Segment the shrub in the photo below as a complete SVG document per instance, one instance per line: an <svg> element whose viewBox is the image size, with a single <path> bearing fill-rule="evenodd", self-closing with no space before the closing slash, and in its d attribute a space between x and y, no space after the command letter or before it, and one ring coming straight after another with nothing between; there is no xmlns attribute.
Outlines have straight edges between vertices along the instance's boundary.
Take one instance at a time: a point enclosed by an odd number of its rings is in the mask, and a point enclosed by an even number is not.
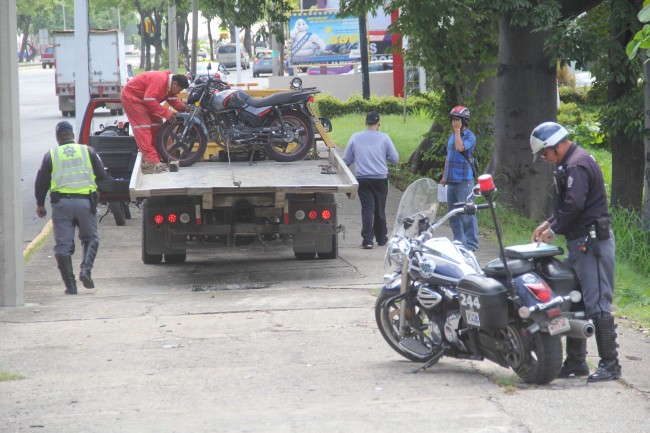
<svg viewBox="0 0 650 433"><path fill-rule="evenodd" d="M342 101L331 95L327 94L318 94L316 97L316 109L320 116L331 118L342 116L354 113L364 114L370 111L376 111L381 114L386 115L392 114L399 115L403 114L404 106L404 101L401 97L383 96L371 96L369 100L365 100L361 95L355 95L351 97L346 101ZM435 94L427 94L407 97L407 112L420 111L432 111L435 102L439 96Z"/></svg>

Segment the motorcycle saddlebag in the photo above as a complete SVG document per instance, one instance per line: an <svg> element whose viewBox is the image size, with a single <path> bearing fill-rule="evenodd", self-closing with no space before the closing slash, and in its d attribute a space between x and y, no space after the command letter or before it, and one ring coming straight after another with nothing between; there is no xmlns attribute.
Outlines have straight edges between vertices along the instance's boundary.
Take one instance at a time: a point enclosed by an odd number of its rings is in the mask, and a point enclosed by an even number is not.
<svg viewBox="0 0 650 433"><path fill-rule="evenodd" d="M506 287L495 279L489 278L476 274L472 274L464 277L458 283L458 292L461 314L466 323L471 327L479 328L489 330L505 328L507 324L508 317L507 292Z"/></svg>
<svg viewBox="0 0 650 433"><path fill-rule="evenodd" d="M573 270L555 258L551 258L551 259L538 263L537 270L542 278L550 285L555 293L559 295L566 296L573 290L577 290L577 279Z"/></svg>

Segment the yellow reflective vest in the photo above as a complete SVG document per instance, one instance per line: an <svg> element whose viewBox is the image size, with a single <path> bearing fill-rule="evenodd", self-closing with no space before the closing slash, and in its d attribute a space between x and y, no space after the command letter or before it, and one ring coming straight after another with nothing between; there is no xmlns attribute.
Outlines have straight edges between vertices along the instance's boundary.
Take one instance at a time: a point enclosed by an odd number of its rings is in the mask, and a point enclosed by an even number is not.
<svg viewBox="0 0 650 433"><path fill-rule="evenodd" d="M50 191L56 191L61 193L74 194L87 194L97 191L96 183L89 151L86 146L74 143L70 143L59 146L55 149L50 150L52 165L52 170L50 187Z"/></svg>

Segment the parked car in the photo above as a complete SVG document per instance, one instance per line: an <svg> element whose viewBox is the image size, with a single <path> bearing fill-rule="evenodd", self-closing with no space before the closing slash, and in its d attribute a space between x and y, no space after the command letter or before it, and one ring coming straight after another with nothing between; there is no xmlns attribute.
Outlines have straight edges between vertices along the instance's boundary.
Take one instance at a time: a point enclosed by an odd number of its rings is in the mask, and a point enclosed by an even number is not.
<svg viewBox="0 0 650 433"><path fill-rule="evenodd" d="M42 68L44 69L47 67L51 68L50 69L54 67L54 47L52 46L48 46L42 51L41 56L41 60Z"/></svg>
<svg viewBox="0 0 650 433"><path fill-rule="evenodd" d="M236 46L233 42L232 44L226 44L218 46L217 55L217 61L222 64L226 67L236 67ZM241 65L242 69L248 69L250 66L250 57L244 46L240 44L240 49Z"/></svg>
<svg viewBox="0 0 650 433"><path fill-rule="evenodd" d="M208 53L206 49L204 48L198 48L197 52L197 56L203 58L201 59L206 59L208 55Z"/></svg>
<svg viewBox="0 0 650 433"><path fill-rule="evenodd" d="M217 62L197 62L196 74L198 75L207 77L210 76L217 79L225 80L221 75L227 75L227 71ZM208 70L208 65L210 67Z"/></svg>
<svg viewBox="0 0 650 433"><path fill-rule="evenodd" d="M393 70L393 60L376 60L374 61L370 61L368 65L368 69L369 73L384 72L388 72ZM361 73L361 64L358 64L356 70L357 73Z"/></svg>
<svg viewBox="0 0 650 433"><path fill-rule="evenodd" d="M256 57L258 54L269 50L269 46L267 42L262 41L260 42L256 42L254 45L254 53Z"/></svg>
<svg viewBox="0 0 650 433"><path fill-rule="evenodd" d="M253 77L259 77L260 74L273 74L273 60L272 51L264 51L258 53L255 58L252 66L253 70Z"/></svg>

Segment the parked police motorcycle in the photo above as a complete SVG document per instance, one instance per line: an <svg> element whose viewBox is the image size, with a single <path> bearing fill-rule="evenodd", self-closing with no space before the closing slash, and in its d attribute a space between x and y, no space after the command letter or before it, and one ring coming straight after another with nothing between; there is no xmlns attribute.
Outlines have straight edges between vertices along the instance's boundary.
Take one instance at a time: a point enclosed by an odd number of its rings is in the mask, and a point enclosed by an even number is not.
<svg viewBox="0 0 650 433"><path fill-rule="evenodd" d="M320 91L313 88L301 88L302 81L296 77L292 82L293 91L279 92L263 98L252 97L242 90L232 89L227 83L208 74L208 76L196 76L189 88L187 103L191 108L190 113L178 113L161 127L157 136L156 144L159 155L165 162L178 161L180 166L189 166L203 158L209 140L225 146L228 161L232 152L239 153L246 152L251 159L264 153L273 160L284 162L290 162L303 159L309 152L314 144L314 124L320 120L313 115L308 106ZM220 65L220 72L227 74L224 67Z"/></svg>
<svg viewBox="0 0 650 433"><path fill-rule="evenodd" d="M573 273L554 257L563 254L562 248L544 244L538 246L534 244L503 248L499 223L495 213L493 195L496 190L489 175L479 177L480 189L475 187L474 194L484 197L488 203L476 205L470 199L450 211L433 224L438 206L436 182L430 179L420 179L409 186L402 196L392 236L387 245L385 283L376 301L375 314L377 325L386 342L399 354L412 361L425 363L416 372L434 365L442 356L476 360L487 359L512 370L527 383L546 384L557 378L562 366L562 337L587 338L594 334L593 325L584 319L584 312L570 312L569 307L582 299ZM480 209L490 209L499 242L500 256L481 269L475 255L463 246L444 237L434 237L435 230L453 216L473 214Z"/></svg>

